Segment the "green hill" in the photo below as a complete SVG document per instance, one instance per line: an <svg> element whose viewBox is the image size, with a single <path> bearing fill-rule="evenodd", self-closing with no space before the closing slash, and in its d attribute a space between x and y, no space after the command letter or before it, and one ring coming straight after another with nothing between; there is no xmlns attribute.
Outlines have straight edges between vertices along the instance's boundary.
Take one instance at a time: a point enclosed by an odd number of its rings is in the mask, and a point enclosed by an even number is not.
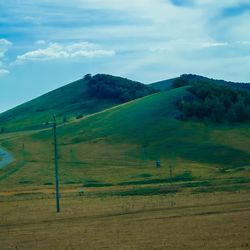
<svg viewBox="0 0 250 250"><path fill-rule="evenodd" d="M169 90L174 82L178 79L183 79L188 82L201 81L206 81L235 88L245 89L249 90L249 84L228 82L220 80L211 79L200 76L188 74L185 74L180 77L166 80L146 85L124 78L101 74L93 76L87 74L84 78L59 88L12 109L0 114L1 132L11 132L25 130L34 130L46 128L51 120L53 115L56 114L59 123L63 123L77 119L87 115L92 114L131 100L147 95L151 94L157 91Z"/></svg>
<svg viewBox="0 0 250 250"><path fill-rule="evenodd" d="M133 99L155 92L154 90L147 86L124 78L107 75L99 75L94 76L86 75L84 79L79 80L64 86L32 100L8 111L0 114L0 123L5 132L24 130L42 129L47 127L46 123L50 122L54 113L58 118L58 122L61 123L90 114L97 112L127 101ZM89 81L95 81L95 92L100 94L96 96L93 91L94 87L90 88ZM104 95L104 92L110 94L112 89L113 95ZM108 86L112 86L108 90Z"/></svg>
<svg viewBox="0 0 250 250"><path fill-rule="evenodd" d="M175 103L188 93L187 86L163 92L157 93L113 107L104 111L58 126L60 177L60 181L65 188L71 185L83 185L87 187L97 187L148 184L157 184L169 182L169 165L173 167L174 181L209 181L220 179L223 185L229 180L247 182L249 177L250 147L250 136L249 123L233 125L206 125L200 122L182 121L175 118L178 113ZM51 129L41 131L4 135L0 137L1 144L14 153L16 161L13 165L15 171L10 167L0 170L1 188L6 189L17 186L28 188L35 186L45 187L53 182L53 148L51 144ZM160 169L155 169L155 163L160 158L162 165Z"/></svg>

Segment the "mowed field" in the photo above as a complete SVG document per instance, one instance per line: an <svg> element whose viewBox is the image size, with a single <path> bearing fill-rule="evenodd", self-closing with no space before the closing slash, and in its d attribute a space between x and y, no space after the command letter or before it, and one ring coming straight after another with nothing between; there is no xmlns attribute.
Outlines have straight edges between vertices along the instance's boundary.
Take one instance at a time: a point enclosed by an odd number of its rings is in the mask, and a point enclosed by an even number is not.
<svg viewBox="0 0 250 250"><path fill-rule="evenodd" d="M175 119L176 111L173 102L185 93L185 87L166 92L158 93L58 126L59 172L61 199L61 214L55 213L55 189L53 155L52 132L50 128L34 131L23 131L0 134L0 145L13 153L15 162L0 170L0 249L155 249L249 249L250 239L250 146L250 124L225 125L203 124L195 121L185 122ZM161 160L161 168L155 168L156 160Z"/></svg>
<svg viewBox="0 0 250 250"><path fill-rule="evenodd" d="M61 200L61 214L55 214L55 202L53 198L34 199L14 199L0 203L1 207L0 214L0 235L1 249L92 249L223 249L249 249L250 243L250 206L249 191L244 192L203 194L151 196L123 197L66 197Z"/></svg>

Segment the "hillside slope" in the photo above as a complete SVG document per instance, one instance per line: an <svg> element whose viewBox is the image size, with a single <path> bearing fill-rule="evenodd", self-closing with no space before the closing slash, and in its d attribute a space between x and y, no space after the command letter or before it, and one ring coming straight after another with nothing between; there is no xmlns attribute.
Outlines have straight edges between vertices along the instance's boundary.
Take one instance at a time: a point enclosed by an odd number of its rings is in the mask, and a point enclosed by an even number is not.
<svg viewBox="0 0 250 250"><path fill-rule="evenodd" d="M88 77L74 82L52 91L10 110L0 114L0 119L1 127L7 132L23 130L28 130L46 128L46 122L52 121L52 116L56 114L59 123L65 122L82 116L100 111L126 101L115 97L109 98L92 95L89 92L88 78L93 79L98 78L97 86L101 85L100 89L105 85L103 83L111 83L114 85L139 86L142 90L146 90L149 92L141 93L141 95L153 92L148 86L124 78L105 75L97 75L92 77L87 74ZM137 98L137 96L133 96L134 92L134 88L130 94L130 96Z"/></svg>
<svg viewBox="0 0 250 250"><path fill-rule="evenodd" d="M206 125L202 123L181 121L175 119L177 110L174 103L187 93L186 87L182 87L144 97L71 122L58 127L58 137L59 143L61 182L66 185L71 184L92 182L113 183L140 180L141 176L148 176L152 179L168 177L170 163L174 168L174 175L181 175L187 172L196 180L221 177L227 178L234 176L245 178L249 175L250 149L250 128L249 124L231 126L219 125ZM0 187L7 188L25 183L26 187L34 185L46 185L53 180L53 148L51 144L51 129L36 132L12 134L12 137L0 137L1 145L13 152L17 160L15 164L17 171L13 174L8 174L12 166L0 171L0 177L4 176ZM162 165L161 169L154 168L156 159L161 159ZM20 155L21 142L24 146Z"/></svg>

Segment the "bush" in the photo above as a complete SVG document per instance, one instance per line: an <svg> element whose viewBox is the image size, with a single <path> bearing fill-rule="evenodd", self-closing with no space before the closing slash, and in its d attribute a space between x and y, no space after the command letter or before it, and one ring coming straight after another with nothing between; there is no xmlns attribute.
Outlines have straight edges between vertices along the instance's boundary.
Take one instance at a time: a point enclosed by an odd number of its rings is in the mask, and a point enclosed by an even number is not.
<svg viewBox="0 0 250 250"><path fill-rule="evenodd" d="M28 184L32 183L32 181L28 179L21 179L17 182L20 184Z"/></svg>
<svg viewBox="0 0 250 250"><path fill-rule="evenodd" d="M66 123L68 120L66 116L64 116L63 119L63 123Z"/></svg>
<svg viewBox="0 0 250 250"><path fill-rule="evenodd" d="M134 178L147 178L152 177L152 174L148 173L143 173L139 174L131 177Z"/></svg>
<svg viewBox="0 0 250 250"><path fill-rule="evenodd" d="M53 182L45 182L44 185L53 185Z"/></svg>
<svg viewBox="0 0 250 250"><path fill-rule="evenodd" d="M76 118L77 119L79 119L83 117L83 115L79 114L81 115L77 115Z"/></svg>

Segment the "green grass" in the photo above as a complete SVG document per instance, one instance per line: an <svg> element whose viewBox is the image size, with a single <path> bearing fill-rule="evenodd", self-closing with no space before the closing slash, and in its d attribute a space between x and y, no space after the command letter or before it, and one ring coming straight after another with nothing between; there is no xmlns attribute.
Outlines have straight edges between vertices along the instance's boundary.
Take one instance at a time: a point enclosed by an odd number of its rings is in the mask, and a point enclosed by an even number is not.
<svg viewBox="0 0 250 250"><path fill-rule="evenodd" d="M66 188L78 186L90 189L101 188L114 188L131 185L147 185L170 184L170 164L174 183L202 181L219 177L223 179L234 178L249 177L248 167L250 160L250 124L229 126L221 125L205 125L201 123L175 120L176 110L174 102L186 94L186 88L184 87L155 94L129 102L60 126L58 128L60 182L62 186ZM54 183L53 156L52 134L50 129L33 132L24 132L0 135L1 144L14 153L17 162L13 166L0 171L1 180L0 186L4 191L21 185L25 188L53 188L49 183ZM155 163L157 159L161 159L161 168L156 170ZM22 178L33 181L30 183L19 183ZM22 144L26 145L24 151L20 155ZM185 177L183 173L189 173ZM186 184L191 186L196 184ZM18 167L22 163L22 167Z"/></svg>
<svg viewBox="0 0 250 250"><path fill-rule="evenodd" d="M222 165L233 168L242 167L248 164L250 160L249 152L246 152L227 144L220 143L215 139L210 136L216 128L217 129L227 132L227 127L206 126L200 123L183 122L175 120L173 116L176 111L173 102L181 96L185 94L185 87L167 92L157 94L137 100L127 104L117 107L74 124L62 127L58 132L63 138L62 144L68 145L77 143L79 144L99 138L110 144L119 144L124 142L137 145L138 151L128 151L127 154L134 158L155 160L158 158L174 158L176 155L186 160L202 163L206 163ZM48 132L42 132L39 136L33 137L38 139L48 136ZM244 127L240 130L236 125L236 130L240 131L245 129L249 132L249 126Z"/></svg>

